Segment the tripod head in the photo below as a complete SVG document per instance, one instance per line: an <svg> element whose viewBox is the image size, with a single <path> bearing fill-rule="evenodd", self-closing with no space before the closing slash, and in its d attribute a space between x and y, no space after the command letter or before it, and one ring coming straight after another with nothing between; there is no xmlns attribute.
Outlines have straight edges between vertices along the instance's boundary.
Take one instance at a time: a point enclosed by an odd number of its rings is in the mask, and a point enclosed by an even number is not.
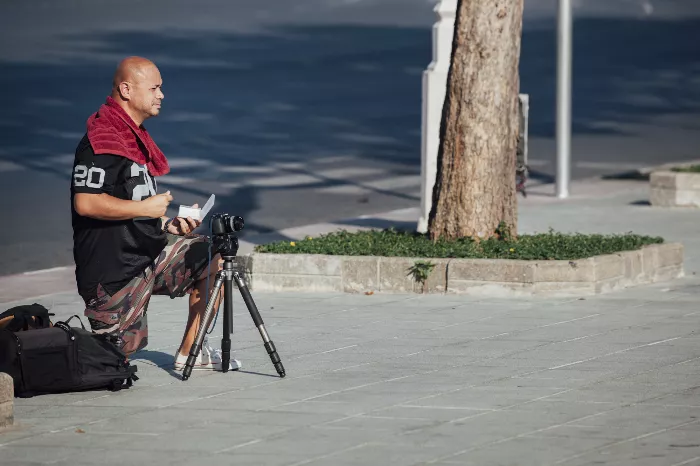
<svg viewBox="0 0 700 466"><path fill-rule="evenodd" d="M233 234L224 234L226 235L216 236L212 237L212 241L214 248L214 250L220 254L222 258L235 257L239 248L239 244L237 236Z"/></svg>
<svg viewBox="0 0 700 466"><path fill-rule="evenodd" d="M225 213L220 213L212 216L210 225L212 241L216 251L223 257L235 257L239 248L238 237L233 233L243 229L244 225L244 221L242 217L238 216L231 216Z"/></svg>

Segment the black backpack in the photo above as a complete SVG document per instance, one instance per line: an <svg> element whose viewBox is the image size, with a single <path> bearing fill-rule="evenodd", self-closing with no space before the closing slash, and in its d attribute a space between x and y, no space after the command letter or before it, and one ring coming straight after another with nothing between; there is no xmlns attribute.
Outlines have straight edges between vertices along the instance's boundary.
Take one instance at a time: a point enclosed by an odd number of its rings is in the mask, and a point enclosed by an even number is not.
<svg viewBox="0 0 700 466"><path fill-rule="evenodd" d="M51 312L43 306L34 302L34 304L17 306L9 309L0 315L0 328L4 328L14 332L25 331L32 329L47 328L53 325L49 317L54 316Z"/></svg>
<svg viewBox="0 0 700 466"><path fill-rule="evenodd" d="M113 344L107 335L96 334L86 330L78 316L73 316L65 322L56 322L52 327L13 332L6 328L0 330L0 372L5 372L12 376L14 383L15 396L26 398L41 394L70 392L100 389L106 389L114 391L130 387L138 378L135 374L138 368L129 364L124 353ZM69 321L74 317L78 317L82 328L68 326Z"/></svg>

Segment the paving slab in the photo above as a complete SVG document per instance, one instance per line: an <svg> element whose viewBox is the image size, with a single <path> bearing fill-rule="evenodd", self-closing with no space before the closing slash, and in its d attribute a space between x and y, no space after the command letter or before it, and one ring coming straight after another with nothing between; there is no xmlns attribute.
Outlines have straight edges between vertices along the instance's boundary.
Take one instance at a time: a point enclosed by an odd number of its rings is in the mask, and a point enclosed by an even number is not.
<svg viewBox="0 0 700 466"><path fill-rule="evenodd" d="M287 370L287 378L277 377L239 296L234 301L234 352L244 362L242 371L225 373L196 372L186 383L170 368L186 316L186 301L154 296L150 309L152 344L134 357L141 379L130 389L119 392L89 392L15 399L15 425L0 432L0 457L12 464L123 464L125 450L133 461L152 464L335 465L382 464L410 465L427 464L589 464L604 458L618 464L642 464L652 454L656 465L674 465L698 456L696 424L700 424L700 314L693 306L700 298L700 280L692 276L642 290L630 290L578 300L549 298L501 299L423 295L396 296L331 294L254 293L256 301ZM80 298L72 292L11 303L40 302L62 319L80 312ZM218 346L220 322L209 337Z"/></svg>

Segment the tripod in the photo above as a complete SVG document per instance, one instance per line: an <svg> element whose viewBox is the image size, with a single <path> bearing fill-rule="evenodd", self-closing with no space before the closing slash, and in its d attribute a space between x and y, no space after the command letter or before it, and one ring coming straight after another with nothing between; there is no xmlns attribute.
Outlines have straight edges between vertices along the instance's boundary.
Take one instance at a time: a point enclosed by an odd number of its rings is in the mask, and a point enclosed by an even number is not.
<svg viewBox="0 0 700 466"><path fill-rule="evenodd" d="M212 240L219 243L217 250L224 261L223 269L217 273L213 290L209 299L194 342L191 348L183 373L183 380L189 379L196 359L201 349L202 342L212 316L216 299L219 295L222 284L224 288L224 308L222 350L222 372L229 372L231 343L230 335L233 331L232 321L233 311L233 283L234 279L256 327L260 332L265 347L276 370L280 377L285 377L285 370L278 355L274 344L270 339L258 310L249 290L239 272L234 267L233 262L238 250L238 241L235 235L229 234L215 235Z"/></svg>

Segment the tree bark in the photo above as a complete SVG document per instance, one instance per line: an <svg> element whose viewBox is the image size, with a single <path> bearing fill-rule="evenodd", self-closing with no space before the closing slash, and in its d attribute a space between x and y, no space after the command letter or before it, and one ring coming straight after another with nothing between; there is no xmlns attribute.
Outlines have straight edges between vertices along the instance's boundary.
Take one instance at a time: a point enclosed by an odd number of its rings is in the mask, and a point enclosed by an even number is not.
<svg viewBox="0 0 700 466"><path fill-rule="evenodd" d="M441 125L441 136L432 206L429 221L429 234L432 239L468 237L483 240L494 235L499 225L503 220L513 236L517 233L517 206L515 169L519 119L518 105L519 83L518 71L522 28L523 0L458 0L451 64Z"/></svg>

